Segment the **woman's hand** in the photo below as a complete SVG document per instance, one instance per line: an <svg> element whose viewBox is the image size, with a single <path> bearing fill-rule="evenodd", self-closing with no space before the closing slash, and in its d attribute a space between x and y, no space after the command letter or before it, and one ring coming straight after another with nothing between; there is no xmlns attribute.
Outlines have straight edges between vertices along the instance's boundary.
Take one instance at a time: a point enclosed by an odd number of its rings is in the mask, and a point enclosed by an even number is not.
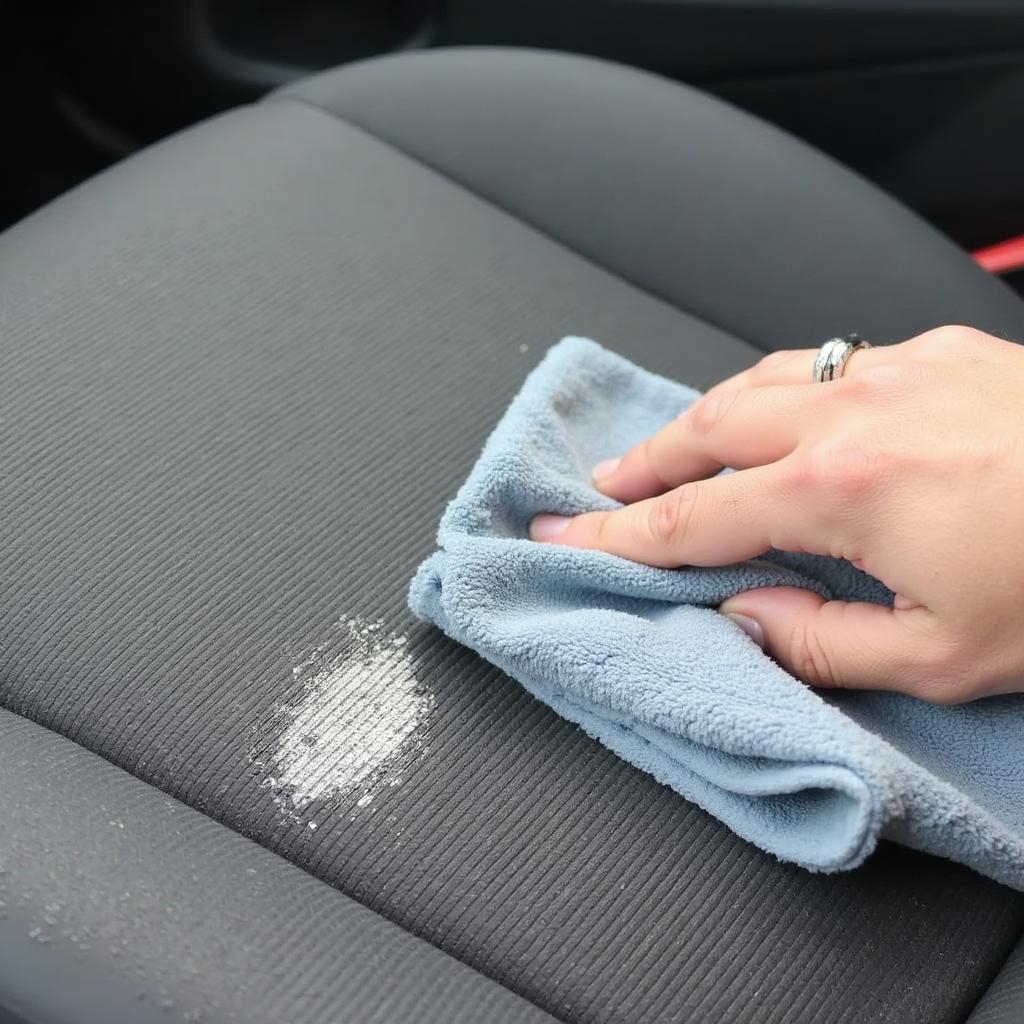
<svg viewBox="0 0 1024 1024"><path fill-rule="evenodd" d="M721 606L793 675L815 686L898 689L935 702L959 702L991 694L1024 691L1024 348L964 327L941 327L902 344L854 352L841 380L809 384L816 351L777 352L718 386L663 430L618 458L594 467L596 487L627 505L622 509L567 518L541 515L530 526L534 540L603 550L659 567L722 565L757 556L772 548L846 558L887 585L897 595L893 607L828 601L800 588L771 588L744 592ZM739 471L717 477L724 465Z"/></svg>

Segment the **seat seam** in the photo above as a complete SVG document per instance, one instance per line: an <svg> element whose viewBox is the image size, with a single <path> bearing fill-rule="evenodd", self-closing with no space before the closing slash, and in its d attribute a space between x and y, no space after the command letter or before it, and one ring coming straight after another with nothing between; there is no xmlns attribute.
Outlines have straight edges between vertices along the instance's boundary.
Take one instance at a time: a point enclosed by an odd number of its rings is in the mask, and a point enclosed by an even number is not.
<svg viewBox="0 0 1024 1024"><path fill-rule="evenodd" d="M349 127L386 146L410 161L437 175L449 183L538 234L551 243L568 252L577 258L606 273L651 299L724 334L752 348L755 352L766 353L772 351L761 342L736 333L729 327L677 302L653 289L630 278L550 232L543 226L510 209L498 200L463 181L416 153L381 135L362 123L294 93L275 93L263 98L265 103L285 102L316 112L341 125Z"/></svg>
<svg viewBox="0 0 1024 1024"><path fill-rule="evenodd" d="M975 1001L969 1007L965 1016L961 1019L960 1024L970 1024L970 1019L988 995L990 991L1000 979L1010 962L1024 943L1024 929L1022 929L1011 944L1007 952L999 961L995 967L993 973Z"/></svg>

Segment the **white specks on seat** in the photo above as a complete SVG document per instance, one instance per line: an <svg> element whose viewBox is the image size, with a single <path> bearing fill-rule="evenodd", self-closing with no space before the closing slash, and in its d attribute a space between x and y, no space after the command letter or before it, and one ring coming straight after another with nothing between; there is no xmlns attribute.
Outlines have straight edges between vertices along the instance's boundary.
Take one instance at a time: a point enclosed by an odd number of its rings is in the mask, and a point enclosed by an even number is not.
<svg viewBox="0 0 1024 1024"><path fill-rule="evenodd" d="M292 670L295 678L302 681L303 691L299 703L281 709L288 719L267 765L272 775L266 780L279 806L295 818L313 802L329 798L352 802L358 809L369 805L378 789L398 784L405 769L423 754L421 728L434 706L433 694L417 682L404 637L387 631L381 621L368 621L359 617L343 617L332 629L330 637Z"/></svg>

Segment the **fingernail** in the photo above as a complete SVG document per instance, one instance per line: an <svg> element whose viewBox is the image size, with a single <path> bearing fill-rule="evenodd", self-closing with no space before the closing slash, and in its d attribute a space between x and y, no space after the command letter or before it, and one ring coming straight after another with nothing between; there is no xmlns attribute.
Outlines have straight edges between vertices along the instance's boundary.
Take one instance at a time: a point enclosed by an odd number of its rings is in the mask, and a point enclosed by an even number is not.
<svg viewBox="0 0 1024 1024"><path fill-rule="evenodd" d="M571 521L571 517L548 514L539 514L530 522L530 538L536 541L546 541L565 531Z"/></svg>
<svg viewBox="0 0 1024 1024"><path fill-rule="evenodd" d="M622 458L612 458L597 463L592 470L592 476L595 481L599 481L611 475L618 467Z"/></svg>
<svg viewBox="0 0 1024 1024"><path fill-rule="evenodd" d="M759 622L752 618L742 614L731 612L727 612L723 615L739 626L763 651L765 648L765 642L763 630Z"/></svg>

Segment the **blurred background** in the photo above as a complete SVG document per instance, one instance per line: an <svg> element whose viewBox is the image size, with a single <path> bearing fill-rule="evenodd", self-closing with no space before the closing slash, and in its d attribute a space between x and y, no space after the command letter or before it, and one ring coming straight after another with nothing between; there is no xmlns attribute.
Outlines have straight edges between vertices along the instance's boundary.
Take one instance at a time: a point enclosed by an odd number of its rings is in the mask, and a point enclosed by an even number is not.
<svg viewBox="0 0 1024 1024"><path fill-rule="evenodd" d="M0 0L0 87L6 124L0 174L0 226L8 224L115 160L171 132L315 70L405 48L457 45L516 45L578 51L646 68L711 91L797 134L878 182L970 249L1024 232L1024 0L106 0Z"/></svg>

